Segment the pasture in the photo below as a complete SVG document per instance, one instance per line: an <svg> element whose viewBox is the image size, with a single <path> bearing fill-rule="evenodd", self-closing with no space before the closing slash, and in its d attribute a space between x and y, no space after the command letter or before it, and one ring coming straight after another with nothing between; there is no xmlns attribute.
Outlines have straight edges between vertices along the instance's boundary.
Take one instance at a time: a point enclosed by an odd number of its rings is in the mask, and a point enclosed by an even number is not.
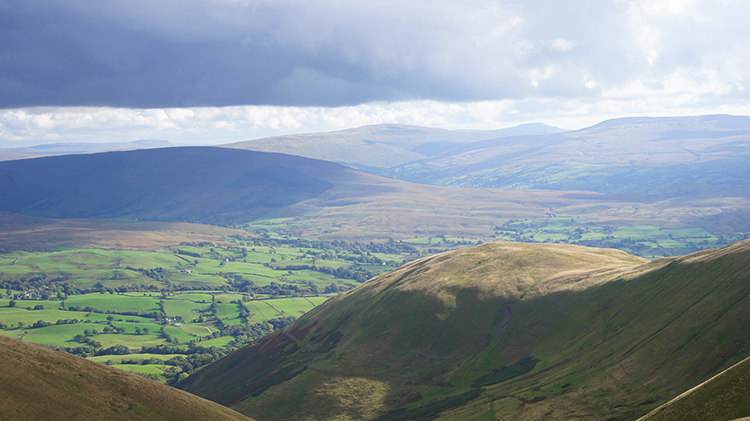
<svg viewBox="0 0 750 421"><path fill-rule="evenodd" d="M229 293L222 291L209 291L200 293L147 294L143 293L93 293L69 296L65 301L65 310L61 309L64 301L23 299L15 300L15 307L8 306L12 299L6 298L0 299L0 334L20 338L29 342L71 349L90 345L78 338L82 337L99 343L99 350L119 345L127 347L134 358L149 359L149 354L139 354L142 348L171 346L193 342L203 347L228 347L234 338L230 336L212 337L221 334L221 329L215 325L218 319L226 326L250 323L262 323L279 317L298 317L326 300L325 296L279 298L262 300L252 298L247 294ZM250 319L241 315L244 306L250 311ZM99 362L109 355L91 355ZM212 304L216 309L216 314L212 310ZM126 313L143 313L138 315Z"/></svg>

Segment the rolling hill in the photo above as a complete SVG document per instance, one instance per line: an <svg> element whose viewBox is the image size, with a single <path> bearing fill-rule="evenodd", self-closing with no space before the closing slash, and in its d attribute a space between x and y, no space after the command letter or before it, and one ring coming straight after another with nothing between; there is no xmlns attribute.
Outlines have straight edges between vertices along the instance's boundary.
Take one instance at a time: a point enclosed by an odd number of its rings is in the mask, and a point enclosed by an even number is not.
<svg viewBox="0 0 750 421"><path fill-rule="evenodd" d="M60 156L0 162L0 211L39 217L73 219L107 219L184 222L232 226L242 226L266 217L282 221L285 230L292 235L316 238L364 241L436 236L493 239L499 226L511 219L533 221L537 219L564 218L611 226L649 225L672 229L699 227L717 235L741 235L750 232L750 198L741 194L703 195L663 199L634 195L607 195L592 193L531 190L470 189L417 184L373 175L329 162L281 154L208 147L185 147Z"/></svg>
<svg viewBox="0 0 750 421"><path fill-rule="evenodd" d="M331 132L289 135L247 141L224 145L231 148L271 152L278 152L341 163L355 168L366 169L388 168L414 161L432 157L443 151L454 149L461 145L500 137L526 134L534 135L555 133L563 130L541 124L530 124L508 129L490 131L474 130L455 131L397 124L382 124Z"/></svg>
<svg viewBox="0 0 750 421"><path fill-rule="evenodd" d="M0 210L36 216L62 218L128 218L210 222L219 223L241 219L249 220L290 205L317 196L334 186L324 178L340 178L347 170L339 165L286 155L203 147L186 147L114 152L86 155L72 155L0 162L0 172L4 181L0 186Z"/></svg>
<svg viewBox="0 0 750 421"><path fill-rule="evenodd" d="M746 241L724 248L650 263L618 251L565 245L492 243L421 259L370 281L317 307L287 328L229 356L188 378L180 387L260 419L355 419L394 420L417 419L632 420L750 355L747 336L750 307L750 242Z"/></svg>
<svg viewBox="0 0 750 421"><path fill-rule="evenodd" d="M747 196L750 177L750 117L722 115L688 117L637 117L609 120L581 130L562 132L548 126L533 125L496 131L450 131L398 125L370 126L338 132L276 137L232 144L227 147L289 153L337 162L377 174L408 181L435 185L513 189L547 189L563 191L590 191L608 194L642 192L659 199L709 194L714 196L727 194Z"/></svg>
<svg viewBox="0 0 750 421"><path fill-rule="evenodd" d="M750 117L721 115L695 117L629 118L609 120L585 129L546 136L503 138L472 143L424 160L406 163L377 173L405 180L441 185L519 189L584 190L604 193L645 192L659 198L705 194L748 193L750 174Z"/></svg>
<svg viewBox="0 0 750 421"><path fill-rule="evenodd" d="M171 420L202 419L209 420L249 420L245 416L215 403L136 375L62 352L54 351L0 335L0 419L5 420Z"/></svg>

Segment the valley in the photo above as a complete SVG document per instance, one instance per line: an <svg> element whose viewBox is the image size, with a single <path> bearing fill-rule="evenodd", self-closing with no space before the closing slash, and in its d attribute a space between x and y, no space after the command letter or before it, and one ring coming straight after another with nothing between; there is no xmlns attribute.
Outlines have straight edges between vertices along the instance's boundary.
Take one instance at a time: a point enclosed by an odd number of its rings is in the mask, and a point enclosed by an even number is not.
<svg viewBox="0 0 750 421"><path fill-rule="evenodd" d="M233 354L186 379L179 387L262 419L299 419L314 413L316 419L489 419L634 419L680 392L685 384L697 384L746 357L748 350L745 325L748 316L750 244L746 241L727 248L649 263L621 252L576 246L511 243L488 244L417 260L326 302L287 328Z"/></svg>
<svg viewBox="0 0 750 421"><path fill-rule="evenodd" d="M257 419L451 420L456 419L583 419L634 420L654 410L662 417L702 405L657 407L750 356L746 337L750 224L747 156L748 122L746 117L708 116L696 118L618 119L570 133L539 124L497 131L454 131L395 125L372 126L331 133L286 136L217 147L158 148L5 160L0 165L0 335L83 357L105 378L115 368L178 387Z"/></svg>
<svg viewBox="0 0 750 421"><path fill-rule="evenodd" d="M337 293L351 289L363 282L427 251L422 245L405 243L375 244L354 244L341 241L326 242L265 236L236 235L223 238L221 243L188 243L154 251L133 250L67 249L56 251L16 251L0 255L0 315L0 333L30 342L51 346L139 373L163 382L174 382L180 377L289 323ZM127 365L122 364L122 355L127 355Z"/></svg>

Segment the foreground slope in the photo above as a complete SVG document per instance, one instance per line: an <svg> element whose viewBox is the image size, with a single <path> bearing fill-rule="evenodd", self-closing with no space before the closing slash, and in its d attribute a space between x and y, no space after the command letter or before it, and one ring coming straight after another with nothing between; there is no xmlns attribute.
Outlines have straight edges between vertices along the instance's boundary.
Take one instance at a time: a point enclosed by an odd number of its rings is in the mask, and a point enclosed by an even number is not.
<svg viewBox="0 0 750 421"><path fill-rule="evenodd" d="M750 357L726 370L716 376L672 400L666 404L659 407L640 419L638 421L671 421L694 420L708 420L723 421L741 419L745 420L750 419L750 369Z"/></svg>
<svg viewBox="0 0 750 421"><path fill-rule="evenodd" d="M53 351L0 335L0 420L129 420L249 420L245 416L215 403L136 375L64 353Z"/></svg>
<svg viewBox="0 0 750 421"><path fill-rule="evenodd" d="M191 376L181 387L261 419L491 419L634 419L750 354L746 334L750 317L750 241L722 249L648 263L622 252L564 245L495 243L421 259L371 281L316 308L289 327Z"/></svg>

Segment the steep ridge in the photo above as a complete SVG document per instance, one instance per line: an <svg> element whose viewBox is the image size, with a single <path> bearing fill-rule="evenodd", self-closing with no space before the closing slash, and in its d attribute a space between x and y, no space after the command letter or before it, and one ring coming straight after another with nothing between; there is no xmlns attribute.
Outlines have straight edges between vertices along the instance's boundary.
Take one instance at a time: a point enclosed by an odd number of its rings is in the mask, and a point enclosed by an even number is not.
<svg viewBox="0 0 750 421"><path fill-rule="evenodd" d="M740 420L747 421L750 417L750 368L750 358L747 358L703 383L682 394L676 398L650 412L637 421L671 421L694 420L713 420L717 421Z"/></svg>
<svg viewBox="0 0 750 421"><path fill-rule="evenodd" d="M282 331L233 354L187 379L180 387L260 419L489 419L592 419L631 420L728 367L750 354L746 333L750 314L750 241L677 259L663 259L650 263L618 251L561 245L494 243L418 260L327 302Z"/></svg>
<svg viewBox="0 0 750 421"><path fill-rule="evenodd" d="M249 420L245 416L215 403L131 373L120 370L65 353L50 350L12 338L0 334L0 420L223 420Z"/></svg>

